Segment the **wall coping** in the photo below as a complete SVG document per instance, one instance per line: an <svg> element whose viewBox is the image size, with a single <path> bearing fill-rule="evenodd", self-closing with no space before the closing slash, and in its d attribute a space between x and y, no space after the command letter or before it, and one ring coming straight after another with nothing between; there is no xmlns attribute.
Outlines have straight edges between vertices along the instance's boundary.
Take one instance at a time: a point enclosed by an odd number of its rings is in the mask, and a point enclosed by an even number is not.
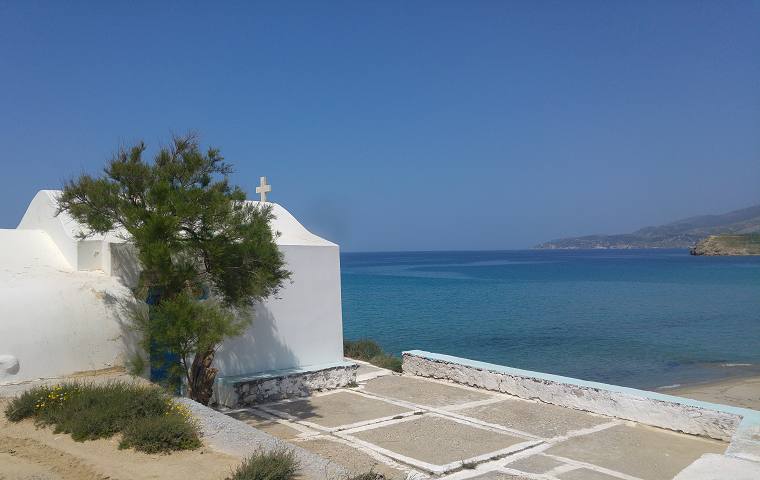
<svg viewBox="0 0 760 480"><path fill-rule="evenodd" d="M355 362L344 360L342 361L332 362L321 364L283 369L264 371L248 374L221 376L217 377L216 383L227 385L258 380L271 379L316 372L337 368L349 367L356 364Z"/></svg>
<svg viewBox="0 0 760 480"><path fill-rule="evenodd" d="M679 404L700 409L704 409L741 416L743 418L755 419L760 425L760 411L744 408L695 400L666 394L599 382L590 381L558 375L521 369L448 355L418 350L403 351L402 355L411 355L437 361L452 363L483 370L515 376L533 378L552 382L626 394L653 400Z"/></svg>

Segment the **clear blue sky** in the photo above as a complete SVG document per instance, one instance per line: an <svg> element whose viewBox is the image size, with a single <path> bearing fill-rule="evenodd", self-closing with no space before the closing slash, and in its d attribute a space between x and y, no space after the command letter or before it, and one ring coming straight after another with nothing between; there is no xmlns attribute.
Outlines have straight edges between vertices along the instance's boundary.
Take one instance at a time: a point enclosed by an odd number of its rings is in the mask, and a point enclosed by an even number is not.
<svg viewBox="0 0 760 480"><path fill-rule="evenodd" d="M175 133L198 130L205 144L219 147L236 169L235 180L252 194L261 174L273 184L271 199L284 205L310 229L342 244L344 250L520 249L556 237L594 233L616 233L701 213L716 213L760 203L760 3L756 1L573 1L482 1L210 2L192 5L167 2L43 2L0 0L0 228L14 228L37 189L60 187L63 180L83 171L96 172L120 144L143 139L154 147Z"/></svg>

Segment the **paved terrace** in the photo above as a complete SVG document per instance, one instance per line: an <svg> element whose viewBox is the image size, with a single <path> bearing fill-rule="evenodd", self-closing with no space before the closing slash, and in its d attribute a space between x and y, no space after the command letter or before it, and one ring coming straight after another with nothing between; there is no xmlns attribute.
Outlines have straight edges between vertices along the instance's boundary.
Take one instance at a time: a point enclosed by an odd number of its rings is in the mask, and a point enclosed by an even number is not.
<svg viewBox="0 0 760 480"><path fill-rule="evenodd" d="M372 469L393 478L441 477L452 480L476 479L481 480L613 480L668 480L705 453L723 453L729 444L539 402L520 399L510 395L412 376L399 375L363 364L357 375L358 386L321 393L303 399L285 400L227 412L233 417L336 462L356 474Z"/></svg>

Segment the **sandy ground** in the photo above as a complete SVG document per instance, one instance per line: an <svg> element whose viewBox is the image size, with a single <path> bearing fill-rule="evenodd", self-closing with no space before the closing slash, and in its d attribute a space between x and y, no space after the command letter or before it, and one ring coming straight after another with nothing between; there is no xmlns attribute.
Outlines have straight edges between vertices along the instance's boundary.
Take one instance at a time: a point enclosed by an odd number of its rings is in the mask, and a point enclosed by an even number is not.
<svg viewBox="0 0 760 480"><path fill-rule="evenodd" d="M219 480L228 478L242 461L242 457L258 449L272 447L269 440L237 430L230 425L218 424L206 417L201 422L208 436L203 440L207 445L200 449L163 455L149 455L131 450L118 450L119 436L95 441L75 442L69 435L53 433L51 428L37 428L31 420L13 423L7 421L4 411L11 398L34 386L56 384L67 381L102 383L116 380L149 384L147 380L129 375L121 367L103 370L77 373L63 378L45 379L19 384L0 386L0 480L23 479L50 480L89 479L158 479L179 480L200 479ZM303 471L297 476L298 480L337 478L337 473L321 465L326 461L304 451L299 458ZM225 415L219 414L224 420L230 420Z"/></svg>
<svg viewBox="0 0 760 480"><path fill-rule="evenodd" d="M760 376L744 378L736 378L715 382L661 390L664 393L709 402L723 404L752 409L760 411Z"/></svg>
<svg viewBox="0 0 760 480"><path fill-rule="evenodd" d="M76 442L69 435L55 434L48 428L37 428L30 419L17 423L11 423L0 413L0 479L5 480L29 479L42 480L160 479L186 480L191 478L225 479L239 463L239 459L204 448L194 451L173 453L169 455L150 455L128 450L118 450L118 437L94 441ZM0 398L0 412L3 412L9 400Z"/></svg>

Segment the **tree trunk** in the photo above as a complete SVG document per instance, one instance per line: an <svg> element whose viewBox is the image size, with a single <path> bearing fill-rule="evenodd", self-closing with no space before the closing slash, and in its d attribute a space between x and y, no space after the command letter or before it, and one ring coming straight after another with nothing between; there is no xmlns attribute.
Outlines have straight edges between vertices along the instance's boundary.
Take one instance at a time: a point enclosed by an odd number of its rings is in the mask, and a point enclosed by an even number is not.
<svg viewBox="0 0 760 480"><path fill-rule="evenodd" d="M196 353L190 370L190 376L188 388L188 396L192 399L204 405L208 405L213 391L213 386L218 370L211 366L215 356L215 351L210 348L202 352Z"/></svg>

